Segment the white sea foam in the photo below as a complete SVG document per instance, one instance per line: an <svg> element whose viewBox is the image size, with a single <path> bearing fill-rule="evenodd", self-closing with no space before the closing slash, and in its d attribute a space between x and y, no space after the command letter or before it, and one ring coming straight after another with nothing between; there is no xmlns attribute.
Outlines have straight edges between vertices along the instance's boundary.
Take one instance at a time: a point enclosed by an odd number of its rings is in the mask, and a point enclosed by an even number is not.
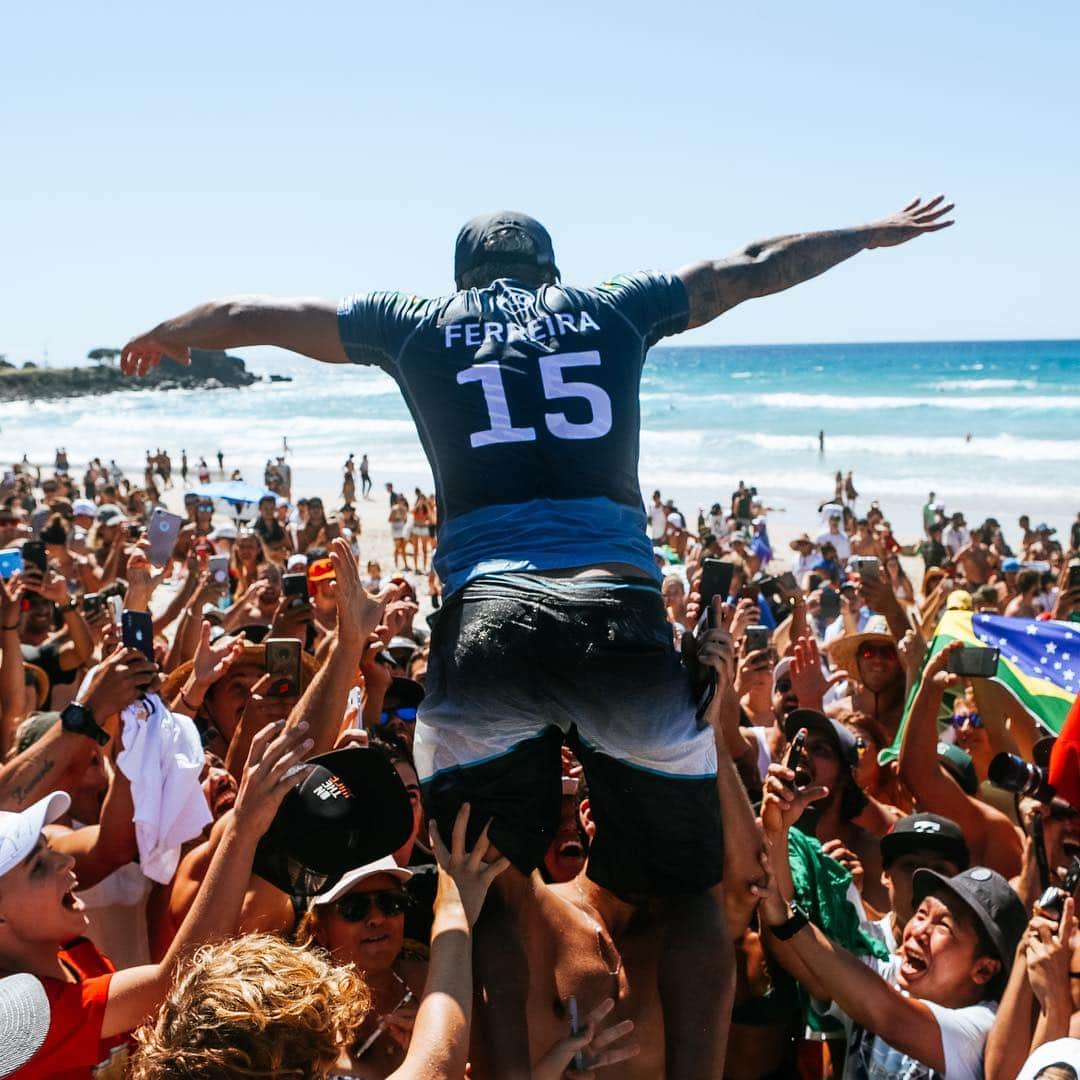
<svg viewBox="0 0 1080 1080"><path fill-rule="evenodd" d="M926 388L942 392L968 392L990 390L1038 390L1041 385L1037 380L1003 378L1005 379L987 378L985 379L971 379L943 380L925 384Z"/></svg>

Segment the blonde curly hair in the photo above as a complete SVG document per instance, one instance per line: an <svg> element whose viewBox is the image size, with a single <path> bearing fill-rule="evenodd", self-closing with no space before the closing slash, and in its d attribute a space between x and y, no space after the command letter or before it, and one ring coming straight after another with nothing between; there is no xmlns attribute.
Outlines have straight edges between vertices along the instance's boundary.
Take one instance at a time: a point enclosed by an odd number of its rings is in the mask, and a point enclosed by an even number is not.
<svg viewBox="0 0 1080 1080"><path fill-rule="evenodd" d="M172 987L153 1024L146 1024L135 1033L137 1048L130 1074L131 1080L180 1080L273 1077L285 1080L317 1080L327 1075L344 1048L349 1046L370 1008L370 993L361 975L351 966L335 966L323 952L286 943L279 938L261 933L202 948L178 970Z"/></svg>

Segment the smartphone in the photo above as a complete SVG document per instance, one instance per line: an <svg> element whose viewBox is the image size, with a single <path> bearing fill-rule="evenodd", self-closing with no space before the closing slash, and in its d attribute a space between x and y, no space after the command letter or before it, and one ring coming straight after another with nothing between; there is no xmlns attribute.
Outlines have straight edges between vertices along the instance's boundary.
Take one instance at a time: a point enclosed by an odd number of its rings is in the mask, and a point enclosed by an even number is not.
<svg viewBox="0 0 1080 1080"><path fill-rule="evenodd" d="M1069 566L1068 570L1067 589L1069 590L1080 589L1080 563L1074 563Z"/></svg>
<svg viewBox="0 0 1080 1080"><path fill-rule="evenodd" d="M778 582L775 577L767 576L761 578L756 582L762 594L767 598L771 598L777 595L780 591Z"/></svg>
<svg viewBox="0 0 1080 1080"><path fill-rule="evenodd" d="M571 1036L577 1036L581 1031L579 1024L579 1015L576 997L572 995L568 998L568 1017ZM585 1064L583 1051L578 1050L574 1056L574 1064L575 1070L584 1071L586 1067Z"/></svg>
<svg viewBox="0 0 1080 1080"><path fill-rule="evenodd" d="M726 603L729 595L735 568L735 564L724 560L713 558L704 559L700 588L701 602L700 609L703 614L710 611L713 598L720 595Z"/></svg>
<svg viewBox="0 0 1080 1080"><path fill-rule="evenodd" d="M139 540L143 533L143 526L137 523L128 523L126 527L126 535L128 540L134 542Z"/></svg>
<svg viewBox="0 0 1080 1080"><path fill-rule="evenodd" d="M158 567L165 566L171 558L180 530L185 520L180 516L160 508L156 508L151 517L148 532L150 544L148 555L151 563Z"/></svg>
<svg viewBox="0 0 1080 1080"><path fill-rule="evenodd" d="M47 556L45 542L37 541L27 541L22 548L22 558L26 567L38 569L44 576L47 572Z"/></svg>
<svg viewBox="0 0 1080 1080"><path fill-rule="evenodd" d="M798 584L793 572L789 571L785 571L778 576L777 580L784 591L789 593L798 592Z"/></svg>
<svg viewBox="0 0 1080 1080"><path fill-rule="evenodd" d="M101 610L104 606L106 598L99 593L88 593L83 596L82 606L84 615L92 615Z"/></svg>
<svg viewBox="0 0 1080 1080"><path fill-rule="evenodd" d="M208 566L211 576L212 582L217 585L224 586L228 584L229 576L229 565L230 559L228 555L212 555L208 561Z"/></svg>
<svg viewBox="0 0 1080 1080"><path fill-rule="evenodd" d="M771 634L769 628L760 624L755 624L747 628L744 640L744 655L769 648Z"/></svg>
<svg viewBox="0 0 1080 1080"><path fill-rule="evenodd" d="M301 598L306 602L309 597L307 573L290 573L282 575L282 595L293 599Z"/></svg>
<svg viewBox="0 0 1080 1080"><path fill-rule="evenodd" d="M16 571L23 571L24 563L22 552L17 547L8 549L0 550L0 578L7 581Z"/></svg>
<svg viewBox="0 0 1080 1080"><path fill-rule="evenodd" d="M265 671L272 676L272 681L268 694L274 697L290 697L299 694L301 671L301 642L294 638L267 638L264 643L265 647Z"/></svg>
<svg viewBox="0 0 1080 1080"><path fill-rule="evenodd" d="M823 584L824 580L820 574L814 573L810 573L808 580L808 587L809 591L813 591L819 588Z"/></svg>
<svg viewBox="0 0 1080 1080"><path fill-rule="evenodd" d="M993 677L997 672L1000 649L977 646L964 646L950 654L948 662L948 672L969 677Z"/></svg>
<svg viewBox="0 0 1080 1080"><path fill-rule="evenodd" d="M804 767L805 747L807 736L807 729L800 728L791 743L784 761L785 767L793 771L796 775L795 780L784 780L784 785L792 791L796 788L799 778L799 769Z"/></svg>
<svg viewBox="0 0 1080 1080"><path fill-rule="evenodd" d="M107 597L107 603L111 616L114 625L118 627L122 624L123 599L120 595L114 594Z"/></svg>
<svg viewBox="0 0 1080 1080"><path fill-rule="evenodd" d="M149 660L154 661L153 625L150 613L127 610L123 610L121 619L122 641L125 647L139 649Z"/></svg>
<svg viewBox="0 0 1080 1080"><path fill-rule="evenodd" d="M1074 856L1062 887L1048 886L1044 891L1037 902L1036 907L1052 917L1060 920L1063 911L1065 900L1070 896L1074 895L1080 883L1080 859Z"/></svg>
<svg viewBox="0 0 1080 1080"><path fill-rule="evenodd" d="M876 557L856 556L849 560L849 564L859 575L861 580L880 580L880 560Z"/></svg>

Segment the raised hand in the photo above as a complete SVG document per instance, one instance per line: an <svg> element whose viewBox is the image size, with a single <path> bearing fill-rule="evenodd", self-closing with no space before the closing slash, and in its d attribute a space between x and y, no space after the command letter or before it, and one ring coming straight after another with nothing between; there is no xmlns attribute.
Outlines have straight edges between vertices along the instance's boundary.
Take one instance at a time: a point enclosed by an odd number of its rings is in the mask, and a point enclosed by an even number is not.
<svg viewBox="0 0 1080 1080"><path fill-rule="evenodd" d="M170 341L158 332L151 332L132 339L121 350L121 370L123 374L143 376L159 364L162 356L167 356L183 366L189 366L191 362L190 349L178 342Z"/></svg>
<svg viewBox="0 0 1080 1080"><path fill-rule="evenodd" d="M587 1015L585 1025L579 1033L569 1035L558 1041L533 1068L530 1080L562 1080L567 1077L577 1080L590 1080L595 1075L593 1070L621 1062L638 1055L640 1048L636 1042L625 1042L619 1046L612 1045L631 1035L634 1029L633 1021L625 1020L604 1029L601 1022L614 1010L615 1003L612 998L606 998ZM585 1070L569 1069L570 1065L580 1052Z"/></svg>
<svg viewBox="0 0 1080 1080"><path fill-rule="evenodd" d="M696 659L699 664L716 672L717 678L716 696L718 697L733 683L735 672L735 662L733 636L726 627L731 621L731 609L724 604L722 598L716 597L712 600L713 626L704 628L696 637Z"/></svg>
<svg viewBox="0 0 1080 1080"><path fill-rule="evenodd" d="M765 779L761 809L762 826L765 832L774 834L785 832L795 824L810 804L827 796L830 790L822 785L811 785L801 789L795 789L795 772L781 764L771 764Z"/></svg>
<svg viewBox="0 0 1080 1080"><path fill-rule="evenodd" d="M253 738L241 776L233 813L236 826L251 836L262 836L269 827L286 793L303 781L308 771L302 767L293 771L314 744L312 739L306 737L307 725L304 721L287 728L282 720L263 727Z"/></svg>
<svg viewBox="0 0 1080 1080"><path fill-rule="evenodd" d="M504 856L491 863L484 863L484 857L491 847L488 837L489 821L481 833L472 852L466 851L465 844L470 811L469 803L464 803L459 811L453 827L452 848L448 851L433 820L429 827L431 845L439 866L438 887L435 904L436 910L444 903L460 903L470 928L475 925L491 882L511 864Z"/></svg>
<svg viewBox="0 0 1080 1080"><path fill-rule="evenodd" d="M841 864L850 874L857 890L861 893L864 879L864 868L858 856L845 846L841 840L835 838L825 842L822 846L823 853L829 856Z"/></svg>
<svg viewBox="0 0 1080 1080"><path fill-rule="evenodd" d="M848 678L848 673L842 670L834 672L827 679L822 672L819 648L814 638L801 637L796 641L793 651L790 672L792 686L797 698L799 707L821 711L824 696L830 687Z"/></svg>
<svg viewBox="0 0 1080 1080"><path fill-rule="evenodd" d="M149 603L154 591L167 574L167 567L155 573L148 555L149 541L143 540L137 544L127 548L127 557L126 575L128 582L128 590L125 596L125 608L134 611L148 611Z"/></svg>
<svg viewBox="0 0 1080 1080"><path fill-rule="evenodd" d="M229 639L224 637L215 644L211 644L210 637L212 628L210 622L204 620L201 625L200 638L193 659L193 675L196 682L204 692L223 677L243 652L244 642L241 638Z"/></svg>
<svg viewBox="0 0 1080 1080"><path fill-rule="evenodd" d="M1070 965L1072 954L1071 939L1076 927L1074 899L1070 896L1065 900L1060 920L1056 923L1038 914L1030 921L1025 943L1025 954L1031 990L1044 1010L1056 999L1071 1008L1069 993Z"/></svg>
<svg viewBox="0 0 1080 1080"><path fill-rule="evenodd" d="M955 208L953 203L944 204L944 195L939 195L925 204L921 198L916 198L901 210L872 224L873 234L867 248L889 247L901 244L924 234L938 231L954 224L953 219L941 220Z"/></svg>
<svg viewBox="0 0 1080 1080"><path fill-rule="evenodd" d="M335 579L332 585L332 591L337 605L339 638L345 638L358 643L366 641L373 630L378 626L389 601L397 597L399 590L397 585L389 585L377 595L369 594L361 583L358 564L348 542L340 537L330 542L329 555L335 570Z"/></svg>
<svg viewBox="0 0 1080 1080"><path fill-rule="evenodd" d="M108 718L121 712L150 689L158 674L157 666L140 651L132 648L123 648L111 654L93 669L87 691L78 697L79 703L89 708L99 724L104 725Z"/></svg>

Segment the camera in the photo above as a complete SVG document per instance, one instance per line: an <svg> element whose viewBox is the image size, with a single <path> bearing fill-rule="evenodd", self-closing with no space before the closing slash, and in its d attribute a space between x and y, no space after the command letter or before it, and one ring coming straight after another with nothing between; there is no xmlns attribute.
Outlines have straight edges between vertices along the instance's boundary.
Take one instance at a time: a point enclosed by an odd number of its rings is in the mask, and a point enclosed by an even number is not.
<svg viewBox="0 0 1080 1080"><path fill-rule="evenodd" d="M1056 790L1049 782L1046 771L1040 767L1008 752L1000 752L991 760L988 771L989 780L996 786L1019 795L1028 795L1045 804L1049 804L1055 800Z"/></svg>

